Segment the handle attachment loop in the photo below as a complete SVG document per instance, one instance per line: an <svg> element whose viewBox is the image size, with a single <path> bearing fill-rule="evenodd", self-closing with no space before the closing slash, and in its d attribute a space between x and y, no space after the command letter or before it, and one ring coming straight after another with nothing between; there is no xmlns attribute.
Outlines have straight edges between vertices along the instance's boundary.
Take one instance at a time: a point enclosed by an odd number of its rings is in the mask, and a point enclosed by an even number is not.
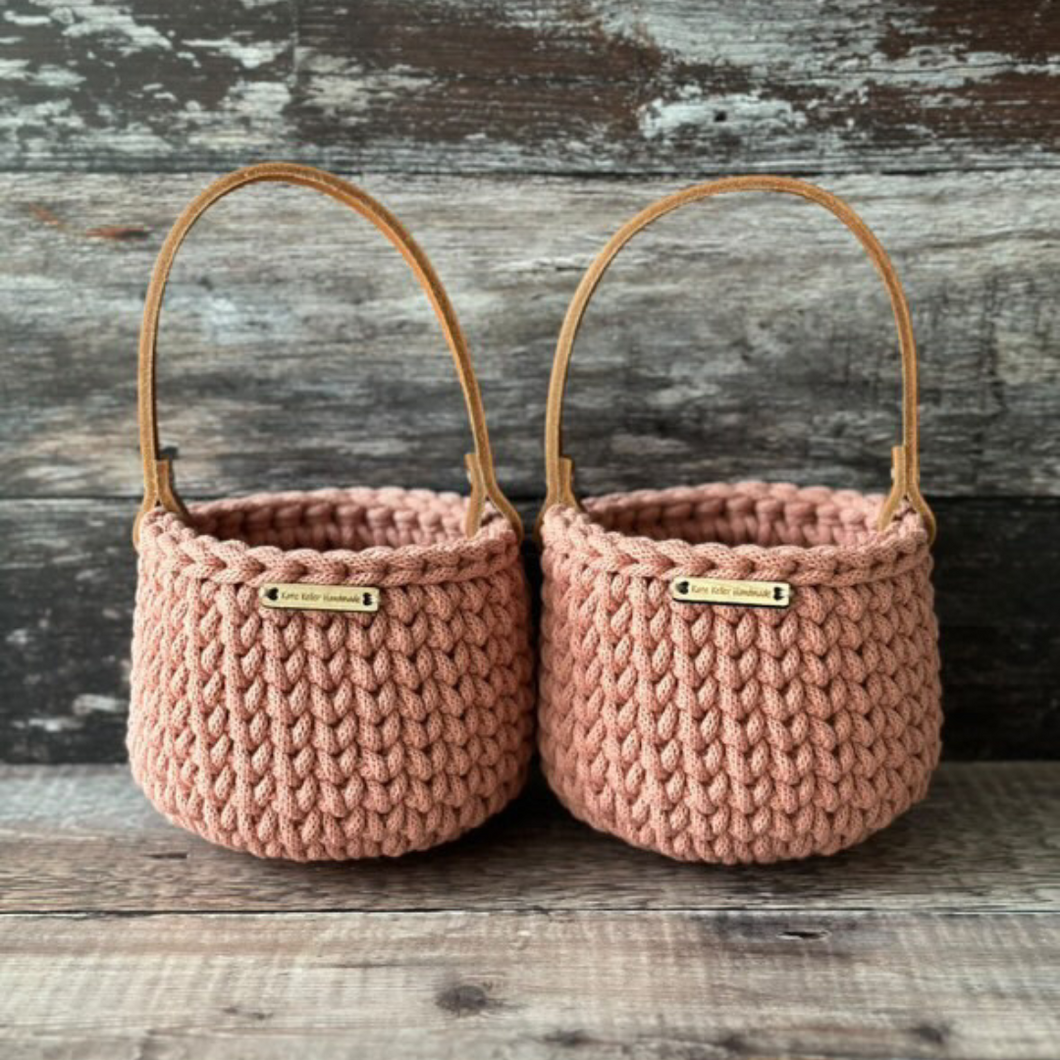
<svg viewBox="0 0 1060 1060"><path fill-rule="evenodd" d="M139 548L139 528L145 514L159 505L186 518L187 510L176 491L171 460L160 453L157 419L156 378L157 338L162 302L173 261L186 236L204 212L217 201L244 185L266 182L279 182L311 188L345 204L381 231L409 265L431 303L452 354L470 422L475 451L466 457L471 489L465 531L470 538L479 530L487 497L522 537L521 520L497 483L481 396L465 339L448 296L424 252L392 213L360 188L329 173L308 166L276 162L253 165L231 173L213 182L186 207L170 230L156 260L146 298L139 344L138 403L140 439L144 477L144 497L133 528L133 544Z"/></svg>

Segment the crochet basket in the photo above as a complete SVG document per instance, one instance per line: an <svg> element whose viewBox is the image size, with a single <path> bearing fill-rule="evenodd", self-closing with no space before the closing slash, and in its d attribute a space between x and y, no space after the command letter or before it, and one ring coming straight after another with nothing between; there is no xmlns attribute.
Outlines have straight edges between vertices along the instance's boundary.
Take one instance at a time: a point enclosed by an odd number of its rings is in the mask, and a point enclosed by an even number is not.
<svg viewBox="0 0 1060 1060"><path fill-rule="evenodd" d="M148 292L140 347L139 407L146 494L133 533L139 552L128 745L134 776L154 805L173 822L221 845L259 855L304 861L397 855L453 839L502 808L522 787L532 750L532 675L528 593L520 558L521 523L496 482L481 399L462 333L447 297L424 254L392 215L357 187L309 167L272 163L242 169L212 184L183 212L162 247ZM159 455L155 407L155 346L160 308L173 257L203 210L236 188L260 181L280 181L313 188L347 205L382 231L404 256L431 300L452 352L470 416L475 449L467 459L471 498L422 490L360 488L257 495L184 507L174 488L169 460Z"/></svg>
<svg viewBox="0 0 1060 1060"><path fill-rule="evenodd" d="M758 176L707 182L660 200L620 228L590 267L571 302L558 343L547 408L546 445L548 495L537 525L543 548L544 591L541 648L539 743L548 782L573 814L599 829L677 859L726 863L765 862L835 853L885 826L925 794L940 752L941 696L931 573L935 521L918 488L916 361L909 311L896 273L876 238L846 204L814 186L786 178ZM886 499L845 490L750 482L655 490L599 497L580 504L573 491L573 464L562 453L562 402L573 342L589 299L615 255L642 227L688 202L738 190L790 193L820 203L847 224L870 255L888 290L897 324L904 379L902 444L893 450L894 486Z"/></svg>

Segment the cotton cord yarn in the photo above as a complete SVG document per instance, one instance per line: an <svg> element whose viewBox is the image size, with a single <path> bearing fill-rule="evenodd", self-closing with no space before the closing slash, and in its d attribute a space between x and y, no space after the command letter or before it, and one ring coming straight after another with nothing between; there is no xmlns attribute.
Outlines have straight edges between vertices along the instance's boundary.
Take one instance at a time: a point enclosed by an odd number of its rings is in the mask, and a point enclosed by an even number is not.
<svg viewBox="0 0 1060 1060"><path fill-rule="evenodd" d="M941 694L928 534L918 514L909 509L882 531L875 528L883 497L789 485L749 482L620 494L586 500L583 509L550 507L542 519L544 590L541 648L539 743L548 782L571 812L596 828L677 859L726 863L769 862L837 852L883 827L925 795L940 752ZM788 581L796 592L787 610L687 604L670 599L670 581L677 576Z"/></svg>
<svg viewBox="0 0 1060 1060"><path fill-rule="evenodd" d="M528 598L516 530L491 509L477 534L463 536L468 501L454 494L387 488L267 494L193 505L189 519L155 508L142 519L132 662L132 699L128 744L133 774L150 799L171 821L221 845L263 856L305 861L397 855L455 838L499 810L523 787L532 748L532 675ZM265 582L374 585L382 590L381 608L373 614L272 610L261 607L256 589Z"/></svg>

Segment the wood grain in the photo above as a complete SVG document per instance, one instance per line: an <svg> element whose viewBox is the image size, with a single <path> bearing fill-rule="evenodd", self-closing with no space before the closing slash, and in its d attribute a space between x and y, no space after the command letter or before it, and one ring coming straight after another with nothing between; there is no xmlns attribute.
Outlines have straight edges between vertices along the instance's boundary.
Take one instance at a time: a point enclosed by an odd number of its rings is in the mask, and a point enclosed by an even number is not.
<svg viewBox="0 0 1060 1060"><path fill-rule="evenodd" d="M716 1060L756 1057L1050 1059L1060 1028L1059 764L944 765L929 799L868 843L835 858L741 871L678 864L598 835L565 815L537 784L508 812L459 843L399 860L325 866L270 863L216 849L169 826L136 794L124 769L113 767L0 767L0 1051L6 1059L245 1057L425 1057L701 1057Z"/></svg>
<svg viewBox="0 0 1060 1060"><path fill-rule="evenodd" d="M73 1057L286 1057L296 1050L315 1057L557 1057L619 1058L824 1056L1052 1060L1060 1027L1060 917L993 914L907 916L864 913L568 914L542 911L524 914L263 914L103 918L11 917L1 918L0 1040L9 1059Z"/></svg>
<svg viewBox="0 0 1060 1060"><path fill-rule="evenodd" d="M584 492L757 476L884 490L898 425L898 358L885 293L850 234L819 208L777 196L742 195L668 217L635 241L611 270L591 307L575 354L566 417L568 441ZM335 204L299 189L251 188L216 208L193 234L175 269L162 325L160 389L162 442L180 446L179 476L189 496L349 482L461 487L468 434L456 381L426 300L391 247ZM847 177L826 182L860 209L892 252L909 292L922 354L923 481L928 496L1060 495L1060 359L1060 279L1055 221L1060 171L1006 175L1002 192L994 175ZM155 253L176 212L208 178L196 176L0 176L0 327L8 340L0 421L0 492L10 496L136 496L140 489L135 429L134 354L144 291ZM505 488L515 497L536 497L542 489L541 430L553 345L570 296L590 259L620 222L677 183L370 177L362 182L395 208L436 262L470 338Z"/></svg>
<svg viewBox="0 0 1060 1060"><path fill-rule="evenodd" d="M1060 748L1060 633L1051 596L1060 575L1060 384L1056 204L1060 187L1060 20L1052 2L849 0L809 6L719 0L344 0L6 0L0 11L0 638L0 759L51 762L123 758L133 566L127 532L139 489L134 417L134 345L151 261L180 206L220 170L279 156L351 173L406 220L440 269L472 341L504 485L528 513L541 493L540 424L553 343L580 273L617 224L658 195L714 174L763 170L812 175L854 203L893 254L910 296L921 350L925 489L940 514L937 577L950 757L1055 756ZM456 844L398 861L310 866L267 863L220 850L166 824L118 766L0 767L0 1054L5 1060L343 1057L552 1058L1056 1060L1060 1027L1060 765L944 763L926 801L866 844L832 859L741 871L679 864L628 848L571 820L537 779L510 810ZM851 239L825 215L752 197L682 214L636 242L605 282L579 342L569 395L568 442L585 492L753 475L881 490L898 427L897 364L884 295ZM467 438L457 388L426 304L392 251L325 201L273 187L226 202L196 231L175 271L162 332L161 423L188 497L316 485L395 482L460 489Z"/></svg>
<svg viewBox="0 0 1060 1060"><path fill-rule="evenodd" d="M664 0L632 5L621 0L513 0L357 0L337 7L326 0L131 2L8 0L4 8L0 124L0 163L4 168L143 171L227 168L269 156L296 158L337 168L437 172L702 173L782 168L790 172L966 169L1056 164L1060 151L1057 93L1060 20L1049 0L1030 0L1003 8L982 0L938 0L923 4L846 0L820 9L755 2Z"/></svg>
<svg viewBox="0 0 1060 1060"><path fill-rule="evenodd" d="M341 912L376 913L469 911L534 913L539 911L712 912L750 908L762 912L825 915L839 911L1003 913L1060 912L1060 763L945 763L938 772L928 799L871 840L838 856L777 866L730 869L683 864L631 848L577 822L559 806L538 777L510 810L456 843L396 860L309 866L261 860L220 849L168 824L140 794L123 766L0 767L0 913L100 913Z"/></svg>
<svg viewBox="0 0 1060 1060"><path fill-rule="evenodd" d="M131 585L124 512L140 491L134 417L134 352L144 290L162 236L183 204L217 172L264 157L298 158L350 174L396 209L435 260L471 338L504 487L528 509L541 494L541 421L552 349L567 302L591 257L620 222L658 195L714 174L768 170L810 175L855 204L892 252L910 295L921 351L925 491L944 517L938 576L951 756L1055 756L1060 748L1060 631L1046 589L1057 579L1056 504L1060 494L1060 283L1056 207L1060 185L1060 17L1046 0L996 6L981 0L841 0L821 7L691 0L513 0L253 0L6 1L0 14L0 517L0 761L114 760L122 755ZM682 213L639 239L608 275L580 336L570 388L566 437L587 494L654 484L761 477L883 490L898 426L897 364L884 295L860 251L831 217L792 202L745 197ZM375 235L314 196L270 187L225 202L192 237L175 273L162 330L161 407L164 443L179 447L178 479L189 498L340 483L391 483L461 489L467 437L457 387L426 304L396 256Z"/></svg>
<svg viewBox="0 0 1060 1060"><path fill-rule="evenodd" d="M0 500L0 644L0 689L0 760L29 762L123 761L128 667L136 560L128 540L135 500ZM964 498L934 501L942 530L936 549L937 606L941 621L946 755L957 758L1040 758L1054 756L1060 745L1060 629L1057 623L1053 588L1060 578L1060 552L1055 548L1060 499L1013 500ZM531 501L520 506L528 522L538 504ZM536 562L528 544L531 574L536 574Z"/></svg>

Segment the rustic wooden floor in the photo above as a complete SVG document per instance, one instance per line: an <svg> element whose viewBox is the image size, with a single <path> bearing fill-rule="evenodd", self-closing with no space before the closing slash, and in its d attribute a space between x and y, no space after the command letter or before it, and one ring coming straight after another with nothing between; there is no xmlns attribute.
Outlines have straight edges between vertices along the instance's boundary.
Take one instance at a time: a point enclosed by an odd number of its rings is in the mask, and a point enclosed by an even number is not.
<svg viewBox="0 0 1060 1060"><path fill-rule="evenodd" d="M886 832L835 859L740 870L676 864L595 834L567 817L538 782L508 813L457 844L396 862L311 866L261 862L211 847L161 821L119 766L0 767L0 1054L7 1060L35 1057L171 1058L312 1057L660 1057L1055 1058L1060 1052L1060 763L953 764L943 766L930 798Z"/></svg>

